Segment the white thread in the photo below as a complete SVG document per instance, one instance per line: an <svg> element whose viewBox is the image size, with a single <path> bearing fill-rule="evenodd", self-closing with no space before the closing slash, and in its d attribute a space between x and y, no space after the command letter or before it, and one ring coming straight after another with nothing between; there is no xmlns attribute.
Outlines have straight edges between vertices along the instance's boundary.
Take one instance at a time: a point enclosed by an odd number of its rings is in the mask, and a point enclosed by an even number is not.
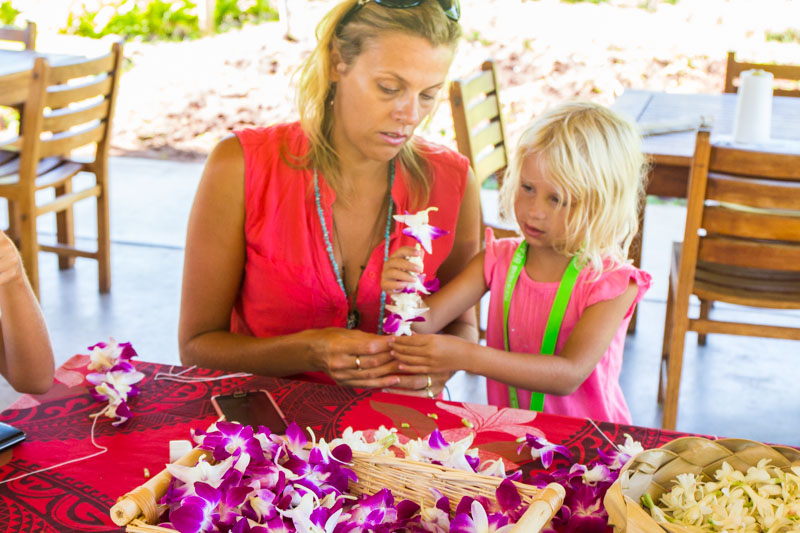
<svg viewBox="0 0 800 533"><path fill-rule="evenodd" d="M617 444L612 441L599 427L592 419L586 418L597 430L617 451L621 453L621 451Z"/></svg>
<svg viewBox="0 0 800 533"><path fill-rule="evenodd" d="M89 455L73 459L60 463L11 478L10 479L0 480L0 485L13 481L21 479L31 475L36 474L57 468L69 464L78 462L98 456L108 451L108 448L103 446L98 445L95 441L94 434L95 425L99 416L104 411L101 411L89 416L94 418L90 433L91 444L100 451Z"/></svg>
<svg viewBox="0 0 800 533"><path fill-rule="evenodd" d="M170 367L169 372L158 372L154 375L153 380L165 380L186 383L208 382L231 378L248 377L253 376L250 373L242 372L213 377L191 376L184 376L183 374L196 368L196 365L186 368L180 372L176 373L173 373L174 365Z"/></svg>

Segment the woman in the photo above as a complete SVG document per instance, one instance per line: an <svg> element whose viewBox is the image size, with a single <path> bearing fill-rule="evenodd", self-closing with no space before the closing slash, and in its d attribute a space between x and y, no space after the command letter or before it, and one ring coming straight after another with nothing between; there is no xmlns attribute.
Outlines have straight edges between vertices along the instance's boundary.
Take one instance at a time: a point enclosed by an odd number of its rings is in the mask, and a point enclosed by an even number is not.
<svg viewBox="0 0 800 533"><path fill-rule="evenodd" d="M208 158L190 216L185 257L179 336L182 363L277 376L297 376L361 387L379 387L432 397L441 391L449 375L407 375L398 373L388 347L389 337L379 335L386 297L380 291L380 274L384 260L398 247L412 243L392 221L391 215L437 206L429 222L451 233L435 241L433 253L425 258L426 273L447 283L479 249L479 199L477 185L465 157L412 136L415 129L431 112L448 71L460 32L457 0L346 0L332 9L318 25L318 45L302 67L298 93L299 122L243 131L221 141ZM477 337L473 312L467 312L442 331L475 341Z"/></svg>

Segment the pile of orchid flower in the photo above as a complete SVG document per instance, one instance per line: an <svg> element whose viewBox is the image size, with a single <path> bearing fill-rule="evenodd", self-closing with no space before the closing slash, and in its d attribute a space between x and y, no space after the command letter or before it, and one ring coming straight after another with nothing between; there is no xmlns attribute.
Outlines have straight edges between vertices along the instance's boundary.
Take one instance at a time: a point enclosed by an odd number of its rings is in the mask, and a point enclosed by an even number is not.
<svg viewBox="0 0 800 533"><path fill-rule="evenodd" d="M625 444L616 446L616 450L606 453L598 449L599 459L587 465L574 464L568 469L560 468L550 472L536 474L525 482L542 488L552 482L560 483L566 490L565 500L561 508L552 519L550 525L542 532L571 532L575 531L591 533L608 531L608 515L602 502L608 489L617 480L620 470L630 458L643 450L641 444L626 434ZM557 453L572 462L572 455L565 446L552 444L545 439L527 434L520 447L520 452L525 446L529 447L533 459L540 459L544 468L550 468Z"/></svg>
<svg viewBox="0 0 800 533"><path fill-rule="evenodd" d="M137 354L130 343L117 343L112 337L108 343L101 342L89 347L90 353L90 361L87 367L91 372L86 375L86 379L94 387L89 391L95 400L108 402L107 406L101 411L92 415L94 417L104 416L118 419L111 425L118 426L124 423L132 416L127 404L127 400L138 395L140 390L134 385L144 378L144 374L135 370L130 360Z"/></svg>
<svg viewBox="0 0 800 533"><path fill-rule="evenodd" d="M449 500L435 490L436 504L430 508L422 508L418 503L407 500L395 502L390 490L384 489L373 495L356 496L347 492L348 482L357 482L356 475L348 466L352 458L352 449L346 444L330 444L321 439L311 445L297 424L291 423L284 437L273 434L262 425L255 432L251 426L220 421L206 431L196 431L194 437L200 448L211 451L212 462L201 459L196 466L167 465L173 479L161 503L168 512L160 526L174 529L182 533L216 532L251 533L296 531L329 533L406 531L411 532L501 532L509 530L525 510L521 497L511 480L505 479L497 489L495 499L464 497L451 517ZM431 447L449 448L438 433ZM444 459L445 453L431 453Z"/></svg>
<svg viewBox="0 0 800 533"><path fill-rule="evenodd" d="M393 303L385 307L391 312L384 320L383 332L399 335L412 335L411 324L417 321L425 321L421 315L428 310L423 303L421 294L431 294L439 289L439 281L436 277L427 282L424 274L414 274L415 279L413 283L401 291L390 295ZM403 230L403 234L408 235L417 240L417 249L422 248L428 254L432 253L432 241L448 233L444 230L429 224L429 211L438 211L437 207L433 206L413 214L394 215L394 220L407 225ZM408 260L423 267L423 258L414 256Z"/></svg>

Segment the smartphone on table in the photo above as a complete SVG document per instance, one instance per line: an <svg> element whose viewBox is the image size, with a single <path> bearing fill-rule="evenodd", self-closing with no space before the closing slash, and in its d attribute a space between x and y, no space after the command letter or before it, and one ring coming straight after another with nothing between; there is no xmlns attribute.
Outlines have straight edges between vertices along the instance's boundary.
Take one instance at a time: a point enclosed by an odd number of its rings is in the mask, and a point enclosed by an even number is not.
<svg viewBox="0 0 800 533"><path fill-rule="evenodd" d="M267 427L275 434L285 434L287 427L287 423L284 415L270 393L265 390L252 390L250 391L239 391L229 394L212 396L211 400L217 413L228 421L252 426L255 431L260 424Z"/></svg>
<svg viewBox="0 0 800 533"><path fill-rule="evenodd" d="M0 451L3 451L24 440L26 436L23 431L6 423L0 422Z"/></svg>

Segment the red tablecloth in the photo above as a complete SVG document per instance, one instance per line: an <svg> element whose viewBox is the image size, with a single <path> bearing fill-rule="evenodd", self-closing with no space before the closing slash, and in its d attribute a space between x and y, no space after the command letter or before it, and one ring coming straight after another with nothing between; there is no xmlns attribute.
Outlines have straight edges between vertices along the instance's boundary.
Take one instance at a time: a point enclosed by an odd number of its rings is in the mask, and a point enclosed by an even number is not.
<svg viewBox="0 0 800 533"><path fill-rule="evenodd" d="M411 438L428 435L437 426L450 443L473 432L482 457L501 456L508 465L530 470L541 467L538 461L517 455L516 438L529 433L545 437L550 441L568 446L575 460L585 464L597 457L598 448L608 452L612 446L590 421L493 406L435 400L291 380L254 376L207 382L183 383L156 378L158 373L165 373L174 367L135 361L135 366L147 376L140 384L141 394L129 402L133 417L121 427L112 426L109 418L98 419L94 433L97 444L108 448L107 453L0 485L0 531L121 531L109 519L109 511L116 499L146 481L145 469L155 476L169 460L169 440L189 439L191 428L204 429L217 418L209 398L215 394L262 388L272 392L287 418L329 440L341 435L345 428L374 429L382 425L394 427ZM92 420L89 415L105 407L91 398L84 378L87 356L76 356L58 369L54 388L43 396L25 396L0 415L0 419L25 431L28 439L0 456L0 482L68 460L97 452L90 439ZM649 428L599 423L599 428L611 440L621 444L628 433L646 448L655 447L684 434ZM195 368L184 375L214 377L223 372Z"/></svg>

